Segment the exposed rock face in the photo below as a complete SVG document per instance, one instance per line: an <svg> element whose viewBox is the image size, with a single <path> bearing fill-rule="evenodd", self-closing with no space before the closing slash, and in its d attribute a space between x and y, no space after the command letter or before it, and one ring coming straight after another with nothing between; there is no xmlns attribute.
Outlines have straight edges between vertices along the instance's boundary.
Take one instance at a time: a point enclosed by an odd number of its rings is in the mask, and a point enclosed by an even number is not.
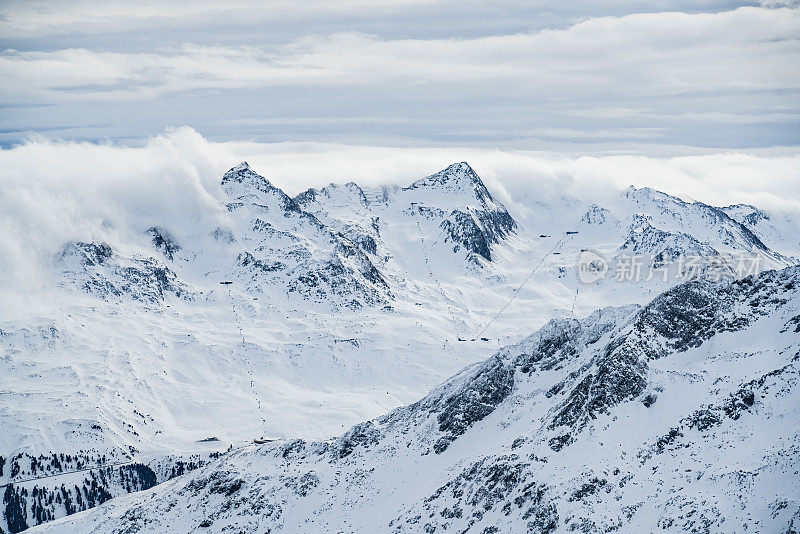
<svg viewBox="0 0 800 534"><path fill-rule="evenodd" d="M222 184L231 201L227 206L232 214L249 226L250 230L235 238L243 249L236 258L240 270L234 274L243 278L251 289L258 290L262 284L284 284L289 292L295 292L311 300L335 302L334 298L341 298L347 307L377 304L389 298L389 287L387 281L365 253L345 236L328 228L313 215L303 210L299 203L274 186L265 178L252 171L245 162L228 171L223 177Z"/></svg>
<svg viewBox="0 0 800 534"><path fill-rule="evenodd" d="M221 532L235 528L249 530L379 531L406 532L588 532L672 530L738 532L751 523L763 531L789 532L800 520L800 499L796 487L800 442L795 415L800 383L800 340L790 327L800 305L800 268L792 267L733 282L692 281L671 289L643 307L605 308L583 320L555 319L524 341L501 350L489 360L468 368L418 402L357 426L328 443L295 441L239 450L159 490L157 499L134 496L114 502L76 520L51 524L62 532L180 528L187 524ZM770 443L758 444L751 437L758 432L770 432Z"/></svg>
<svg viewBox="0 0 800 534"><path fill-rule="evenodd" d="M661 337L666 348L653 353L650 357L659 357L669 351L682 352L694 347L698 347L708 339L722 332L734 332L747 327L760 317L771 313L787 303L787 299L797 288L797 268L789 268L779 271L768 271L758 276L727 282L692 281L675 287L662 294L645 307L636 324L641 332L654 332Z"/></svg>
<svg viewBox="0 0 800 534"><path fill-rule="evenodd" d="M612 212L608 209L600 206L596 204L592 204L587 211L581 218L581 222L590 225L601 225L611 221L615 221L616 219Z"/></svg>
<svg viewBox="0 0 800 534"><path fill-rule="evenodd" d="M667 232L654 227L650 223L650 218L642 215L636 215L628 230L627 238L618 251L622 254L648 256L653 256L653 266L657 268L675 261L682 256L687 257L692 256L710 258L720 254L712 247L699 241L688 234Z"/></svg>
<svg viewBox="0 0 800 534"><path fill-rule="evenodd" d="M162 251L169 260L173 260L175 255L181 248L170 234L170 233L162 228L152 227L147 230L147 233L151 238L154 247Z"/></svg>
<svg viewBox="0 0 800 534"><path fill-rule="evenodd" d="M513 390L514 380L513 368L507 366L501 358L493 358L488 365L482 366L469 382L465 388L447 397L437 416L438 428L444 435L435 442L434 451L441 454L449 444L473 425L493 412L497 406L507 398Z"/></svg>
<svg viewBox="0 0 800 534"><path fill-rule="evenodd" d="M453 242L459 244L469 251L491 261L491 244L497 243L515 228L516 224L507 212L479 212L475 213L453 210L450 214L449 218L442 222L441 226ZM458 246L454 246L454 252L458 252Z"/></svg>
<svg viewBox="0 0 800 534"><path fill-rule="evenodd" d="M126 256L116 253L107 243L87 243L77 242L66 244L59 256L58 261L63 270L65 283L76 285L86 291L102 298L131 298L138 301L153 303L162 301L168 296L183 298L191 298L191 293L185 284L178 280L176 273L153 257Z"/></svg>
<svg viewBox="0 0 800 534"><path fill-rule="evenodd" d="M429 191L434 194L443 192L455 196L463 196L469 199L469 204L460 209L452 209L445 215L440 225L447 237L446 241L452 242L454 252L458 252L460 247L491 262L491 246L498 243L518 226L504 206L495 200L473 169L465 161L450 166L442 171L413 183L404 191L421 192Z"/></svg>

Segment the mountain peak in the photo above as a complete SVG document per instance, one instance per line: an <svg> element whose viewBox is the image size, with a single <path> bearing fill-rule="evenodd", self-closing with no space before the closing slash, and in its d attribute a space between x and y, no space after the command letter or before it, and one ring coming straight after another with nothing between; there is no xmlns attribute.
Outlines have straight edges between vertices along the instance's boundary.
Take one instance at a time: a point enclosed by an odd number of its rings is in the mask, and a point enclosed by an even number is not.
<svg viewBox="0 0 800 534"><path fill-rule="evenodd" d="M624 191L623 196L630 199L639 200L647 199L661 201L669 201L681 204L686 204L686 202L679 198L656 189L647 186L638 188L631 185Z"/></svg>
<svg viewBox="0 0 800 534"><path fill-rule="evenodd" d="M222 177L222 185L231 182L236 182L241 183L247 180L257 179L268 183L268 180L254 171L252 169L246 161L242 161L242 162L228 170Z"/></svg>
<svg viewBox="0 0 800 534"><path fill-rule="evenodd" d="M450 164L447 168L414 182L405 190L424 189L451 190L452 191L467 191L474 195L476 199L483 203L495 201L481 179L466 161Z"/></svg>
<svg viewBox="0 0 800 534"><path fill-rule="evenodd" d="M450 165L446 168L438 172L416 181L409 187L412 188L439 185L459 184L463 183L472 185L483 184L480 178L467 162L458 162Z"/></svg>
<svg viewBox="0 0 800 534"><path fill-rule="evenodd" d="M294 202L283 191L273 185L268 179L254 171L245 160L236 166L228 170L223 176L221 182L228 194L236 198L247 197L264 193L271 194L277 194L288 208Z"/></svg>

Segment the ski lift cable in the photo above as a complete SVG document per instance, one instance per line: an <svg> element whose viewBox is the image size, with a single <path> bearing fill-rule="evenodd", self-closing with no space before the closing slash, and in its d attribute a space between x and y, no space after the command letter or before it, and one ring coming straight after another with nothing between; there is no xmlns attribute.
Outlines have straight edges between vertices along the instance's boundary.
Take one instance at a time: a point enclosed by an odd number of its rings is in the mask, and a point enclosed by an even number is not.
<svg viewBox="0 0 800 534"><path fill-rule="evenodd" d="M456 314L450 302L450 298L447 294L438 278L434 275L430 260L430 248L426 243L419 219L416 219L416 223L420 237L421 246L429 276L436 286L443 298L444 302L448 309L451 318L455 323Z"/></svg>
<svg viewBox="0 0 800 534"><path fill-rule="evenodd" d="M58 477L81 472L92 471L131 464L135 462L133 458L125 461L109 463L85 468L60 472L41 476L18 480L13 480L6 483L0 484L0 489L9 486L18 485L34 481Z"/></svg>
<svg viewBox="0 0 800 534"><path fill-rule="evenodd" d="M251 394L257 405L262 424L262 431L266 430L266 419L264 416L264 411L262 401L255 386L254 382L252 366L249 358L245 349L246 342L240 318L236 311L235 304L231 291L231 281L226 284L227 287L229 300L231 305L233 316L242 339L242 347L244 351L245 369L249 379L249 386L251 390Z"/></svg>
<svg viewBox="0 0 800 534"><path fill-rule="evenodd" d="M514 301L522 289L530 280L533 276L544 263L547 258L558 250L565 242L567 237L575 234L577 232L564 232L559 240L551 250L545 254L533 268L522 282L514 289L510 298L486 324L476 332L475 338L480 338L486 331L505 311Z"/></svg>
<svg viewBox="0 0 800 534"><path fill-rule="evenodd" d="M578 299L580 286L576 284L575 294L573 300L571 313L574 317L575 313L575 309L577 300Z"/></svg>

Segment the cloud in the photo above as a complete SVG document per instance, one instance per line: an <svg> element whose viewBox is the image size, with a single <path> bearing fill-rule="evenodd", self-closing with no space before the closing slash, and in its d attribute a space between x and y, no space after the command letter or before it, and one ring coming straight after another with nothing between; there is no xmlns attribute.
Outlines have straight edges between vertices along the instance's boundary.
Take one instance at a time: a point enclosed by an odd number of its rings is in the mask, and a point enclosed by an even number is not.
<svg viewBox="0 0 800 534"><path fill-rule="evenodd" d="M419 6L429 2L425 0L386 0L378 3L367 0L342 0L335 2L319 0L307 0L300 2L289 0L233 0L223 3L213 0L195 0L191 4L161 0L141 0L134 3L117 0L80 0L67 2L56 0L29 0L19 1L9 0L0 7L0 31L9 36L24 36L33 32L43 34L65 32L83 32L92 33L139 28L167 23L173 26L177 24L206 24L215 19L251 20L255 18L263 20L284 20L312 16L326 16L369 12L386 14L400 9ZM453 1L440 1L439 4L453 4Z"/></svg>
<svg viewBox="0 0 800 534"><path fill-rule="evenodd" d="M472 26L494 27L492 19L497 19L505 25L522 22L530 28L536 23L531 14L553 27L583 18L613 13L619 15L635 12L656 12L668 10L717 12L744 4L735 0L608 0L601 3L590 0L577 0L559 5L547 0L496 0L489 5L481 0L385 0L378 2L367 0L342 0L335 2L320 0L295 1L291 0L230 0L223 3L213 0L196 0L190 4L167 0L143 0L133 3L120 0L7 0L0 5L0 34L12 38L66 34L93 34L113 32L144 31L169 27L174 30L196 27L214 30L221 20L240 28L255 24L264 26L274 22L305 25L342 19L353 21L396 17L401 20L398 25L407 35L411 29L403 23L414 18L415 26L420 28L428 20L441 29L457 26L468 20L472 31ZM761 2L766 7L792 6L792 1ZM383 28L389 30L392 24L378 23Z"/></svg>
<svg viewBox="0 0 800 534"><path fill-rule="evenodd" d="M144 243L143 231L154 225L165 225L181 236L210 229L225 216L214 197L219 195L218 180L225 167L223 162L232 158L223 148L208 142L190 128L182 128L149 140L146 145L138 148L86 143L61 142L38 138L9 150L0 150L0 183L3 193L0 197L0 226L4 229L0 239L0 278L9 286L16 282L32 285L46 281L44 268L66 242L74 240L109 240L113 242Z"/></svg>
<svg viewBox="0 0 800 534"><path fill-rule="evenodd" d="M464 147L433 147L429 148L360 146L326 143L282 143L220 142L230 154L246 160L290 194L296 194L310 187L322 187L332 182L341 183L352 180L362 185L407 184L417 178L433 173L456 161L467 160L495 191L501 191L505 202L520 203L520 199L541 199L552 203L565 194L587 202L601 201L614 196L630 185L637 187L652 187L687 200L698 200L714 205L752 203L769 210L795 212L800 226L800 155L793 153L782 155L761 155L739 152L723 152L712 154L670 157L655 157L634 155L576 156L550 152L516 150L511 151Z"/></svg>
<svg viewBox="0 0 800 534"><path fill-rule="evenodd" d="M0 97L5 103L21 103L44 99L55 101L150 99L166 94L202 90L237 89L290 85L357 86L373 85L426 86L431 96L440 96L458 83L460 94L491 92L494 97L532 95L545 99L599 95L621 91L634 95L674 95L687 92L731 90L800 90L800 68L795 61L800 54L800 9L741 8L734 11L712 14L658 13L589 19L564 29L472 39L387 40L371 35L348 33L304 37L278 47L252 46L225 47L184 44L178 49L144 53L127 53L72 49L45 51L5 51L0 58L0 71L10 83L4 84Z"/></svg>

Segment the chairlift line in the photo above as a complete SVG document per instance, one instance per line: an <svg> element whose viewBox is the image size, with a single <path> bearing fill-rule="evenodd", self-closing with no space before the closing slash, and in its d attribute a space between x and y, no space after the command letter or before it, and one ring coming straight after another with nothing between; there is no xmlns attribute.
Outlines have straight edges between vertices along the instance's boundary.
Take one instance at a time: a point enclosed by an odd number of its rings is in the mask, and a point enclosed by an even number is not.
<svg viewBox="0 0 800 534"><path fill-rule="evenodd" d="M425 265L426 265L429 276L443 298L444 303L448 310L451 320L455 321L456 315L450 302L450 298L447 294L438 278L434 274L430 260L430 248L428 244L426 244L420 221L416 219L416 224L420 237L420 248L423 253Z"/></svg>
<svg viewBox="0 0 800 534"><path fill-rule="evenodd" d="M235 308L235 302L232 295L230 287L233 281L222 281L219 283L226 286L229 299L234 320L241 336L242 342L242 348L245 364L245 370L250 379L249 385L252 397L256 402L261 419L262 425L262 429L266 429L266 419L264 415L264 410L261 398L255 386L253 369L247 352L246 341L242 326L242 322Z"/></svg>
<svg viewBox="0 0 800 534"><path fill-rule="evenodd" d="M573 297L572 309L571 313L574 317L575 313L575 309L580 287L576 286L574 298Z"/></svg>
<svg viewBox="0 0 800 534"><path fill-rule="evenodd" d="M536 272L541 267L548 256L557 253L556 251L563 245L567 237L579 233L576 231L566 231L552 249L540 259L520 285L513 290L512 295L509 299L489 321L481 328L477 332L476 337L483 339L482 336L486 331L503 313L514 301L522 289L530 280Z"/></svg>

